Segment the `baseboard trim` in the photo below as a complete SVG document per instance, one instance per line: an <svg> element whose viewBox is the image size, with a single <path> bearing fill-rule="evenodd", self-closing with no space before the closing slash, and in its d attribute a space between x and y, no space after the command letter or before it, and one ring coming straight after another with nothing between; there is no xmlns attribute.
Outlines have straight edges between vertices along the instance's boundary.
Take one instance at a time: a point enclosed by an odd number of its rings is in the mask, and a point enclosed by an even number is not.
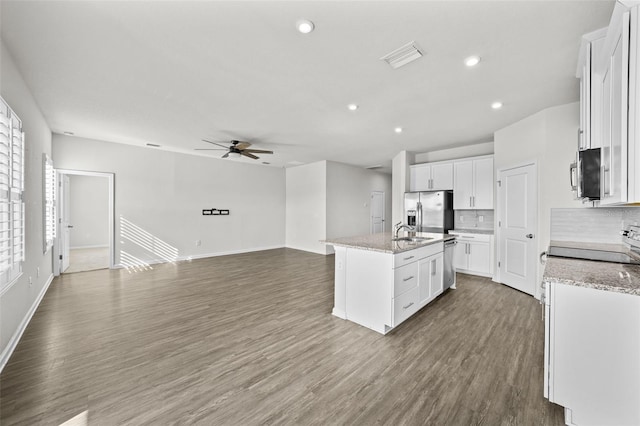
<svg viewBox="0 0 640 426"><path fill-rule="evenodd" d="M4 369L15 349L34 314L51 284L54 278L54 274L51 274L29 310L21 322L19 326L0 356L0 373Z"/></svg>
<svg viewBox="0 0 640 426"><path fill-rule="evenodd" d="M109 248L109 247L108 243L107 245L98 245L80 246L70 247L70 250L85 249L104 248Z"/></svg>

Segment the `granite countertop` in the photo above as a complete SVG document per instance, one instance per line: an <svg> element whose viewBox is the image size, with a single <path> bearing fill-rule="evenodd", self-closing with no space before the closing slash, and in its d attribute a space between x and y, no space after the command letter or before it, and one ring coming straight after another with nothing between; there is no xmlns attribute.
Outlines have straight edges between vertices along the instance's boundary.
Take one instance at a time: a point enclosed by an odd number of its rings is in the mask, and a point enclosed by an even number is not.
<svg viewBox="0 0 640 426"><path fill-rule="evenodd" d="M555 257L548 257L542 281L546 284L553 282L608 291L617 292L640 296L640 265L627 264L586 260Z"/></svg>
<svg viewBox="0 0 640 426"><path fill-rule="evenodd" d="M495 234L493 229L489 229L467 228L457 228L453 230L448 231L450 232L448 233L463 233L478 234L491 235Z"/></svg>
<svg viewBox="0 0 640 426"><path fill-rule="evenodd" d="M393 254L407 251L433 244L450 240L456 238L452 235L432 233L416 232L409 233L413 236L428 238L428 240L419 242L391 241L394 237L391 232L373 234L349 237L334 238L321 241L327 244L336 246L391 253ZM408 236L408 233L400 233L399 236Z"/></svg>

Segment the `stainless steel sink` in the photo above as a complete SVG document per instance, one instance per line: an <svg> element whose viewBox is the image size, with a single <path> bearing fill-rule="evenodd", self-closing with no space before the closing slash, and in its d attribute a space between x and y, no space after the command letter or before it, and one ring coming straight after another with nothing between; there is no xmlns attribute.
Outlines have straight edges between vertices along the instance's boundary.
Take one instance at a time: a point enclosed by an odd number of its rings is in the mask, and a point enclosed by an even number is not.
<svg viewBox="0 0 640 426"><path fill-rule="evenodd" d="M431 240L434 238L426 237L396 237L398 238L393 238L392 241L398 242L402 241L403 242L411 242L416 243Z"/></svg>

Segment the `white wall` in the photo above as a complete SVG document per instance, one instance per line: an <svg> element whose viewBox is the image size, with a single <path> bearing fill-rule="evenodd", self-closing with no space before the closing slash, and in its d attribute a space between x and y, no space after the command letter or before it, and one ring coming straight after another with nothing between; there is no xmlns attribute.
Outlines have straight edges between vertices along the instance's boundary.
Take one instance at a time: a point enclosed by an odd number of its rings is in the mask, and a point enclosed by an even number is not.
<svg viewBox="0 0 640 426"><path fill-rule="evenodd" d="M385 231L391 231L391 176L389 175L337 162L327 161L327 238L332 238L370 234L371 209L370 204L372 191L380 191L385 193Z"/></svg>
<svg viewBox="0 0 640 426"><path fill-rule="evenodd" d="M404 222L404 193L409 191L410 183L409 165L414 164L415 160L415 154L407 151L400 151L392 160L392 220L390 225L392 226L399 222Z"/></svg>
<svg viewBox="0 0 640 426"><path fill-rule="evenodd" d="M28 321L53 277L53 262L51 249L43 254L43 204L42 159L43 153L51 154L51 132L45 120L4 43L0 42L0 94L22 120L25 137L25 188L24 192L26 228L25 232L26 244L25 260L22 275L12 286L7 288L0 296L0 369L3 367ZM28 283L31 278L32 284Z"/></svg>
<svg viewBox="0 0 640 426"><path fill-rule="evenodd" d="M436 151L415 154L415 160L413 164L417 164L431 162L451 160L462 158L493 154L494 152L494 142L486 142L477 144L464 146Z"/></svg>
<svg viewBox="0 0 640 426"><path fill-rule="evenodd" d="M326 239L327 229L327 162L322 161L286 169L286 247L322 254L331 253L330 249L319 241Z"/></svg>
<svg viewBox="0 0 640 426"><path fill-rule="evenodd" d="M390 230L389 218L391 214L391 176L381 173L337 162L321 161L286 169L287 194L286 245L289 247L321 254L330 254L334 252L332 246L327 246L319 241L329 238L370 234L370 199L372 190L385 192L385 230Z"/></svg>
<svg viewBox="0 0 640 426"><path fill-rule="evenodd" d="M70 248L109 247L109 182L107 178L95 176L75 175L69 175L70 181L70 191L69 205L70 209L69 222L74 226L70 231Z"/></svg>
<svg viewBox="0 0 640 426"><path fill-rule="evenodd" d="M259 250L284 246L285 212L285 174L283 169L251 164L239 161L230 161L86 139L55 134L53 138L53 160L57 168L115 173L116 263L156 262ZM202 209L230 209L230 216L202 216Z"/></svg>
<svg viewBox="0 0 640 426"><path fill-rule="evenodd" d="M577 148L577 130L579 126L579 103L572 103L546 109L498 131L494 135L494 165L497 170L519 165L525 162L535 160L538 167L538 253L547 250L550 238L550 212L552 208L582 207L581 203L574 200L569 184L569 164L574 161ZM537 282L541 280L544 268L539 264Z"/></svg>

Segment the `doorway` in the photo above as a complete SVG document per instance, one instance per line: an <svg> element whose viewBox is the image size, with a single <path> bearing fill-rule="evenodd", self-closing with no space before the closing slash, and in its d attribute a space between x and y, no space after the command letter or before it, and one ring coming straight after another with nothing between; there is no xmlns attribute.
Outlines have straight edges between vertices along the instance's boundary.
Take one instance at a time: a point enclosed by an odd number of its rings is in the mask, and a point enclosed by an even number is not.
<svg viewBox="0 0 640 426"><path fill-rule="evenodd" d="M384 232L385 216L385 193L381 191L372 191L371 196L370 208L371 210L371 234L379 233Z"/></svg>
<svg viewBox="0 0 640 426"><path fill-rule="evenodd" d="M115 267L114 218L114 175L110 173L57 169L58 183L58 198L59 226L54 265L54 270L56 274L95 270Z"/></svg>
<svg viewBox="0 0 640 426"><path fill-rule="evenodd" d="M538 211L537 194L537 165L534 161L527 164L498 171L498 226L497 281L531 295L535 296L537 277L537 215Z"/></svg>

